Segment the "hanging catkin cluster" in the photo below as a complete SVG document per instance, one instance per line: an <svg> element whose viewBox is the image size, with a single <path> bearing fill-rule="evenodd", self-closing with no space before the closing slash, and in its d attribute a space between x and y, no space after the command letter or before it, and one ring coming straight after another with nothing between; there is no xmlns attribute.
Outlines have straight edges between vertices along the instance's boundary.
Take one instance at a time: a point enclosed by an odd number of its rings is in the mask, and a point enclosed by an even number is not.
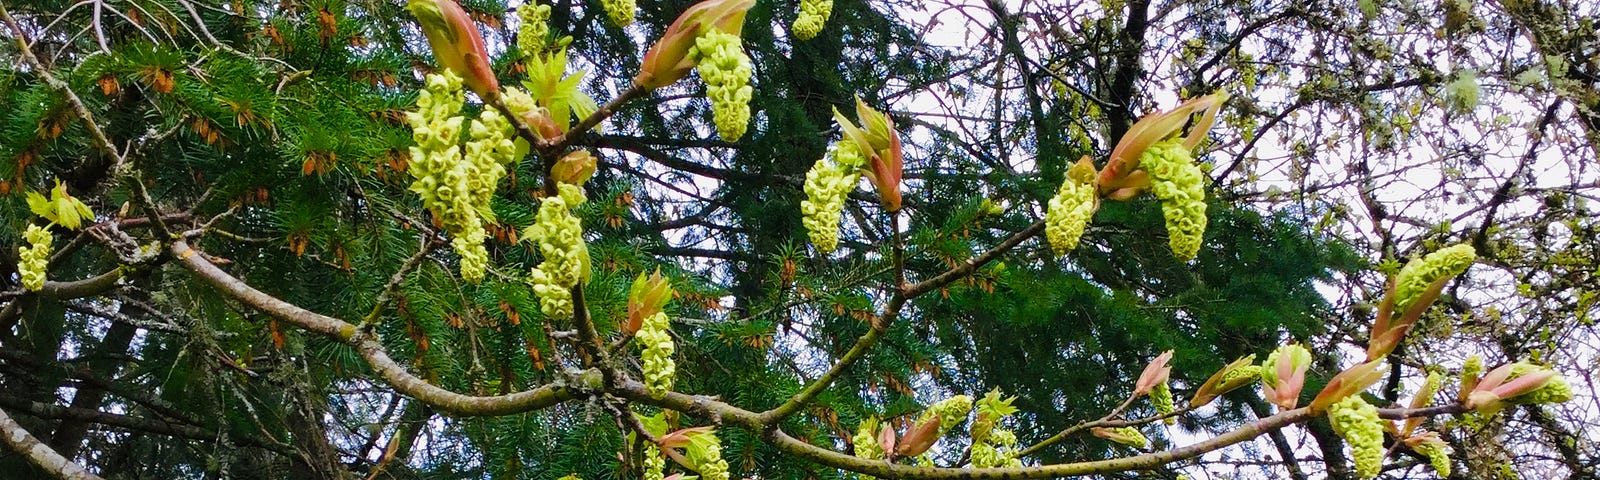
<svg viewBox="0 0 1600 480"><path fill-rule="evenodd" d="M18 269L24 288L30 291L37 291L42 289L47 277L48 261L53 249L53 237L48 229L30 224L24 233L24 238L29 245L19 247L19 258Z"/></svg>
<svg viewBox="0 0 1600 480"><path fill-rule="evenodd" d="M543 257L543 262L531 270L530 279L534 292L539 296L542 313L549 318L567 318L573 316L574 308L571 296L571 289L587 281L590 274L589 253L582 237L581 221L570 211L586 199L581 188L575 185L562 183L558 187L559 195L544 198L536 215L536 222L526 230L525 237L536 243Z"/></svg>
<svg viewBox="0 0 1600 480"><path fill-rule="evenodd" d="M831 15L833 0L802 0L799 9L799 13L792 27L792 31L796 38L803 41L811 39L818 35Z"/></svg>
<svg viewBox="0 0 1600 480"><path fill-rule="evenodd" d="M485 221L493 221L494 216L490 207L492 198L499 182L506 172L505 165L513 163L526 154L528 147L524 140L512 137L514 131L508 120L495 111L485 110L471 124L469 131L471 139L465 145L465 174L468 202L477 209L479 228L470 228L455 235L452 239L452 246L461 258L461 275L469 281L477 281L483 278L488 262L488 256L484 244L486 233L481 224Z"/></svg>
<svg viewBox="0 0 1600 480"><path fill-rule="evenodd" d="M541 52L545 49L550 30L548 24L551 14L551 7L547 5L537 5L531 1L518 9L518 14L521 21L518 36L518 46L524 56L532 55Z"/></svg>
<svg viewBox="0 0 1600 480"><path fill-rule="evenodd" d="M1150 392L1150 399L1158 415L1166 415L1175 412L1175 403L1173 395L1169 385L1166 381L1156 385ZM1176 417L1168 417L1163 421L1169 425L1175 423Z"/></svg>
<svg viewBox="0 0 1600 480"><path fill-rule="evenodd" d="M803 189L808 199L801 202L802 222L813 244L822 252L831 252L837 248L838 232L845 198L857 186L866 158L855 143L846 139L834 143L826 157L817 161L807 174Z"/></svg>
<svg viewBox="0 0 1600 480"><path fill-rule="evenodd" d="M860 458L869 459L882 459L887 456L876 436L880 421L875 417L868 417L860 423L855 434L851 439L855 455Z"/></svg>
<svg viewBox="0 0 1600 480"><path fill-rule="evenodd" d="M1368 403L1359 395L1352 395L1328 408L1328 418L1335 432L1350 444L1357 474L1361 478L1369 479L1378 476L1384 454L1383 438L1384 434L1384 422L1379 416L1377 409Z"/></svg>
<svg viewBox="0 0 1600 480"><path fill-rule="evenodd" d="M670 325L669 317L665 313L657 312L644 319L634 341L643 348L640 354L641 368L646 388L653 397L660 398L671 390L674 382L675 364L673 357L675 346L669 331Z"/></svg>
<svg viewBox="0 0 1600 480"><path fill-rule="evenodd" d="M1475 261L1476 256L1474 248L1467 244L1459 244L1430 253L1423 257L1411 260L1399 271L1396 283L1394 311L1398 313L1407 311L1432 284L1440 279L1453 277L1462 273Z"/></svg>
<svg viewBox="0 0 1600 480"><path fill-rule="evenodd" d="M659 448L653 443L647 443L644 453L643 464L644 474L643 476L645 480L664 480L665 459Z"/></svg>
<svg viewBox="0 0 1600 480"><path fill-rule="evenodd" d="M918 424L937 417L940 423L939 430L941 436L967 417L973 406L972 397L965 395L958 395L932 404L924 411L919 419Z"/></svg>
<svg viewBox="0 0 1600 480"><path fill-rule="evenodd" d="M699 473L704 480L729 480L730 475L727 462L720 456L720 440L711 433L705 433L711 436L710 440L701 452L700 462L698 466Z"/></svg>
<svg viewBox="0 0 1600 480"><path fill-rule="evenodd" d="M971 458L972 466L978 468L1003 467L1022 467L1020 459L1016 458L1017 451L1016 447L1017 439L1014 433L1007 429L994 429L984 441L973 444L971 451Z"/></svg>
<svg viewBox="0 0 1600 480"><path fill-rule="evenodd" d="M752 74L751 60L742 48L742 39L738 36L713 28L705 31L697 38L688 55L696 64L696 70L707 86L707 96L713 106L713 119L721 137L728 141L736 141L744 134L750 119L749 105L753 92L750 82Z"/></svg>
<svg viewBox="0 0 1600 480"><path fill-rule="evenodd" d="M481 280L488 255L482 245L485 238L480 210L488 208L473 203L472 185L486 182L469 162L464 161L459 145L464 117L458 115L464 101L461 78L446 68L440 73L428 75L425 89L420 94L416 111L406 113L413 130L414 145L410 148L411 160L407 170L415 180L408 188L421 197L425 207L429 209L452 238L452 247L462 259L462 276L469 281Z"/></svg>
<svg viewBox="0 0 1600 480"><path fill-rule="evenodd" d="M635 16L636 4L635 0L600 0L603 7L607 15L613 24L619 27L623 27L632 23Z"/></svg>
<svg viewBox="0 0 1600 480"><path fill-rule="evenodd" d="M1089 222L1097 208L1097 188L1094 182L1092 169L1087 177L1081 175L1075 170L1066 174L1062 184L1056 195L1049 201L1045 221L1045 234L1056 255L1064 255L1076 248Z"/></svg>
<svg viewBox="0 0 1600 480"><path fill-rule="evenodd" d="M1194 258L1198 251L1207 223L1204 183L1205 175L1195 163L1190 149L1185 147L1180 137L1157 142L1144 152L1139 161L1140 167L1148 172L1151 178L1151 191L1161 202L1171 249L1177 259L1186 261Z"/></svg>

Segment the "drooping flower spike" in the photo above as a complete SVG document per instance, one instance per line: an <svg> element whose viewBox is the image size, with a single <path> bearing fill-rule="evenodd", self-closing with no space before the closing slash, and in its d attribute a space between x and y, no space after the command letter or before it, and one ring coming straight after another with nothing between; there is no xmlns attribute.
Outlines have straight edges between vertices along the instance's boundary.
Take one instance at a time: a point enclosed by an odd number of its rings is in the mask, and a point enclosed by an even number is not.
<svg viewBox="0 0 1600 480"><path fill-rule="evenodd" d="M833 6L833 0L802 0L797 17L792 26L792 32L796 38L803 41L812 39L822 30L831 14Z"/></svg>
<svg viewBox="0 0 1600 480"><path fill-rule="evenodd" d="M417 18L439 64L461 76L466 86L488 102L496 99L500 92L498 81L491 68L483 40L476 24L456 0L409 0L406 7Z"/></svg>
<svg viewBox="0 0 1600 480"><path fill-rule="evenodd" d="M23 234L28 244L18 248L19 261L18 269L23 285L28 291L37 291L42 289L47 278L48 262L53 250L53 237L49 230L30 223Z"/></svg>
<svg viewBox="0 0 1600 480"><path fill-rule="evenodd" d="M1384 449L1383 442L1385 421L1381 419L1376 408L1366 402L1358 395L1352 395L1341 401L1330 406L1328 413L1329 420L1336 434L1345 439L1351 448L1357 476L1364 479L1375 478L1381 470Z"/></svg>
<svg viewBox="0 0 1600 480"><path fill-rule="evenodd" d="M1118 443L1136 448L1142 449L1148 446L1149 441L1140 431L1133 427L1121 427L1115 428L1097 427L1093 427L1090 432L1098 437Z"/></svg>
<svg viewBox="0 0 1600 480"><path fill-rule="evenodd" d="M1046 237L1056 255L1061 256L1075 249L1099 205L1099 195L1094 183L1096 172L1089 156L1085 155L1064 175L1063 182L1057 193L1048 203L1045 221L1045 229Z"/></svg>

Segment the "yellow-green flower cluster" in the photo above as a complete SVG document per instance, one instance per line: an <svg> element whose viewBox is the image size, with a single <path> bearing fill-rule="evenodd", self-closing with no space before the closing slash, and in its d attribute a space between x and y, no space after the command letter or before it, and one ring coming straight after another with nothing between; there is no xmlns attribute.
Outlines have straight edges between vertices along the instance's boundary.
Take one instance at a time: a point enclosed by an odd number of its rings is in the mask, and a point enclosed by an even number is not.
<svg viewBox="0 0 1600 480"><path fill-rule="evenodd" d="M1198 252L1207 223L1204 183L1205 175L1194 161L1192 152L1184 146L1182 137L1159 141L1146 150L1140 158L1140 167L1148 172L1151 178L1151 191L1161 202L1169 238L1169 245L1176 258L1186 261L1193 258Z"/></svg>
<svg viewBox="0 0 1600 480"><path fill-rule="evenodd" d="M460 143L464 117L458 115L464 100L461 78L447 68L441 73L428 75L426 87L420 94L416 111L406 113L413 130L414 145L410 148L411 161L407 170L415 180L409 188L423 199L424 206L429 209L452 238L452 247L461 258L461 275L471 283L481 280L488 261L483 224L485 217L493 217L488 204L505 170L503 164L513 162L526 153L527 144L520 140L511 140L511 124L496 112L486 111L471 124L471 140L467 144L464 155Z"/></svg>
<svg viewBox="0 0 1600 480"><path fill-rule="evenodd" d="M613 24L619 27L627 26L633 22L635 15L636 4L635 0L600 0L602 6Z"/></svg>
<svg viewBox="0 0 1600 480"><path fill-rule="evenodd" d="M1430 464L1440 478L1446 478L1450 477L1452 466L1451 460L1449 456L1453 451L1446 443L1438 440L1436 436L1430 441L1419 442L1411 447L1413 450L1429 459Z"/></svg>
<svg viewBox="0 0 1600 480"><path fill-rule="evenodd" d="M542 312L549 318L569 318L574 313L570 290L581 283L586 283L590 273L590 262L589 253L582 237L582 228L579 220L570 210L585 201L581 188L570 184L559 184L560 195L544 198L536 216L536 222L526 230L525 237L536 242L543 257L543 262L532 269L530 280L533 289L540 299Z"/></svg>
<svg viewBox="0 0 1600 480"><path fill-rule="evenodd" d="M1107 437L1112 440L1125 445L1141 449L1146 448L1149 443L1148 439L1137 429L1133 427L1120 427L1108 429Z"/></svg>
<svg viewBox="0 0 1600 480"><path fill-rule="evenodd" d="M665 460L659 448L654 444L647 444L644 453L643 464L644 474L643 476L645 480L664 480Z"/></svg>
<svg viewBox="0 0 1600 480"><path fill-rule="evenodd" d="M698 467L699 475L705 480L729 480L728 464L720 455L720 442L717 437L708 433L707 435L712 435L710 440L701 451Z"/></svg>
<svg viewBox="0 0 1600 480"><path fill-rule="evenodd" d="M1004 398L1000 390L996 388L975 402L976 418L969 429L971 439L975 442L985 442L1000 420L1017 412L1017 408L1011 405L1017 397Z"/></svg>
<svg viewBox="0 0 1600 480"><path fill-rule="evenodd" d="M964 395L957 395L950 398L932 404L922 414L917 423L921 423L933 418L938 418L940 422L939 430L941 435L965 419L972 408L973 404L971 397Z"/></svg>
<svg viewBox="0 0 1600 480"><path fill-rule="evenodd" d="M649 393L656 398L662 398L672 387L674 382L675 364L673 357L675 346L669 332L670 320L664 312L657 312L644 319L634 341L643 347L640 355L641 367L644 378L644 383Z"/></svg>
<svg viewBox="0 0 1600 480"><path fill-rule="evenodd" d="M1379 416L1377 409L1368 403L1359 395L1352 395L1328 408L1328 418L1335 432L1350 444L1357 474L1361 478L1368 479L1376 477L1380 471L1384 452L1383 440L1384 422Z"/></svg>
<svg viewBox="0 0 1600 480"><path fill-rule="evenodd" d="M1534 404L1561 403L1573 399L1573 393L1569 384L1561 375L1555 375L1538 388L1503 400L1507 403L1516 404ZM1512 365L1511 372L1506 378L1507 382L1528 374L1548 369L1549 368L1523 362L1519 362Z"/></svg>
<svg viewBox="0 0 1600 480"><path fill-rule="evenodd" d="M722 138L728 141L737 141L744 134L750 119L749 105L753 92L750 82L752 71L750 59L742 48L742 41L739 36L716 29L708 29L695 39L695 44L688 54L696 63L696 70L707 86L707 95L713 106L713 120Z"/></svg>
<svg viewBox="0 0 1600 480"><path fill-rule="evenodd" d="M1022 467L1020 459L1016 458L1017 451L1016 446L1017 439L1014 433L1006 429L994 429L986 440L976 443L972 447L971 460L973 467L981 468L1000 467Z"/></svg>
<svg viewBox="0 0 1600 480"><path fill-rule="evenodd" d="M1151 391L1149 395L1151 402L1158 414L1163 415L1169 414L1175 412L1175 407L1173 395L1167 382L1163 382L1156 385ZM1172 424L1176 422L1176 417L1169 417L1164 420L1166 424Z"/></svg>
<svg viewBox="0 0 1600 480"><path fill-rule="evenodd" d="M1077 178L1068 173L1057 193L1049 202L1045 220L1045 234L1057 256L1064 255L1076 248L1088 224L1096 209L1097 193L1092 177L1087 179Z"/></svg>
<svg viewBox="0 0 1600 480"><path fill-rule="evenodd" d="M527 143L519 138L513 139L513 128L505 118L495 111L485 110L478 119L472 120L469 132L472 139L465 144L465 162L461 167L465 172L467 203L477 208L478 227L454 233L451 244L461 258L461 274L466 280L475 282L482 279L488 263L488 256L484 244L486 234L481 222L486 219L493 220L493 214L490 204L499 181L506 173L504 165L515 162L527 153Z"/></svg>
<svg viewBox="0 0 1600 480"><path fill-rule="evenodd" d="M886 453L875 436L880 422L876 417L868 417L861 422L855 434L852 438L853 449L856 457L867 459L882 459L886 457Z"/></svg>
<svg viewBox="0 0 1600 480"><path fill-rule="evenodd" d="M1438 280L1453 277L1466 271L1475 260L1476 256L1474 248L1467 244L1458 244L1431 253L1421 258L1411 260L1400 270L1396 283L1394 311L1398 313L1406 312L1431 285Z"/></svg>
<svg viewBox="0 0 1600 480"><path fill-rule="evenodd" d="M47 277L48 261L53 249L53 238L48 229L30 224L24 233L24 238L29 245L19 247L19 259L18 270L24 287L30 291L37 291L42 289Z"/></svg>
<svg viewBox="0 0 1600 480"><path fill-rule="evenodd" d="M799 13L792 27L792 31L796 38L803 41L811 39L818 35L831 15L833 0L801 0Z"/></svg>
<svg viewBox="0 0 1600 480"><path fill-rule="evenodd" d="M551 7L547 5L536 5L532 0L518 9L518 14L521 21L518 37L518 46L524 56L534 55L545 50L550 30L548 24L551 14Z"/></svg>
<svg viewBox="0 0 1600 480"><path fill-rule="evenodd" d="M1247 378L1254 379L1259 379L1263 373L1262 367L1258 365L1248 365L1226 372L1219 383L1227 384L1239 379Z"/></svg>
<svg viewBox="0 0 1600 480"><path fill-rule="evenodd" d="M1442 385L1442 374L1438 371L1429 371L1423 384L1419 389L1416 395L1416 400L1413 402L1421 405L1426 405L1439 390Z"/></svg>
<svg viewBox="0 0 1600 480"><path fill-rule="evenodd" d="M818 160L807 174L803 187L808 199L801 201L802 221L812 242L823 253L831 252L837 248L839 226L845 197L858 185L861 170L866 162L866 158L854 141L846 140L834 143L826 157Z"/></svg>

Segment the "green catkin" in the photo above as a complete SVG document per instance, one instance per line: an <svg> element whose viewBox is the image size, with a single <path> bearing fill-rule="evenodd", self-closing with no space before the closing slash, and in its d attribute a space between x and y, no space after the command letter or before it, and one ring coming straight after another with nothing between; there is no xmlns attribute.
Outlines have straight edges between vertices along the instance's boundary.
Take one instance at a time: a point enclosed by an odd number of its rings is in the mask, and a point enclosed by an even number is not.
<svg viewBox="0 0 1600 480"><path fill-rule="evenodd" d="M623 27L632 23L635 17L636 4L635 0L600 0L602 6L611 22L618 27Z"/></svg>
<svg viewBox="0 0 1600 480"><path fill-rule="evenodd" d="M499 127L509 128L509 123L491 111L483 119L473 121L474 140L467 145L471 156L464 156L459 143L465 118L458 114L464 102L461 78L447 68L440 73L428 75L425 89L419 94L417 110L406 114L413 129L413 145L410 149L411 161L407 170L415 180L408 188L423 199L423 203L452 237L452 247L461 258L461 275L469 282L481 281L487 261L487 253L482 244L486 239L482 214L488 211L488 202L504 169L499 165L517 159L516 146Z"/></svg>
<svg viewBox="0 0 1600 480"><path fill-rule="evenodd" d="M1228 372L1220 379L1219 383L1223 384L1227 384L1237 380L1247 378L1252 379L1259 379L1262 375L1263 370L1261 366L1257 365L1249 365L1237 368Z"/></svg>
<svg viewBox="0 0 1600 480"><path fill-rule="evenodd" d="M518 46L524 56L530 56L544 51L546 47L550 30L548 24L551 14L551 7L547 5L537 5L530 1L517 10L521 21L518 37Z"/></svg>
<svg viewBox="0 0 1600 480"><path fill-rule="evenodd" d="M24 238L27 242L26 246L19 247L19 258L18 269L24 288L30 291L38 291L42 289L47 278L48 263L53 249L53 237L48 229L30 224L24 232Z"/></svg>
<svg viewBox="0 0 1600 480"><path fill-rule="evenodd" d="M807 173L803 188L807 198L801 202L802 224L807 230L809 238L819 251L826 253L834 251L837 247L839 227L845 198L858 185L861 168L867 161L856 143L847 139L835 143L830 149L828 156L816 162L811 170Z"/></svg>
<svg viewBox="0 0 1600 480"><path fill-rule="evenodd" d="M1151 191L1161 202L1171 249L1176 258L1186 261L1194 258L1198 252L1207 223L1204 182L1205 175L1194 161L1192 152L1183 145L1181 137L1157 142L1146 150L1140 158L1140 166L1151 176Z"/></svg>
<svg viewBox="0 0 1600 480"><path fill-rule="evenodd" d="M973 405L971 397L964 395L958 395L932 404L924 411L919 419L918 424L937 417L940 422L939 430L941 435L949 430L966 418Z"/></svg>
<svg viewBox="0 0 1600 480"><path fill-rule="evenodd" d="M1505 403L1518 404L1535 404L1562 403L1573 399L1573 393L1570 386L1560 374L1552 377L1537 389L1508 398L1504 399ZM1507 377L1506 382L1514 380L1519 377L1542 370L1548 370L1548 368L1523 362L1512 364L1511 372Z"/></svg>
<svg viewBox="0 0 1600 480"><path fill-rule="evenodd" d="M856 457L867 459L882 459L886 457L886 453L878 442L875 434L879 424L878 420L874 417L869 417L861 422L855 434L852 438L853 449Z"/></svg>
<svg viewBox="0 0 1600 480"><path fill-rule="evenodd" d="M1369 404L1359 395L1352 395L1328 408L1328 418L1335 432L1350 445L1358 476L1364 479L1375 478L1380 471L1384 452L1383 440L1384 422L1379 416L1376 408Z"/></svg>
<svg viewBox="0 0 1600 480"><path fill-rule="evenodd" d="M532 288L541 300L541 310L548 318L566 318L574 315L570 290L581 283L586 283L590 273L589 253L582 237L581 221L571 213L571 209L585 201L581 188L570 184L559 184L560 195L544 198L536 215L536 222L526 230L525 237L537 243L544 258L542 263L532 269L530 276Z"/></svg>
<svg viewBox="0 0 1600 480"><path fill-rule="evenodd" d="M635 342L642 346L640 357L644 380L647 390L653 397L662 398L672 387L674 382L675 364L673 357L675 347L669 332L670 321L666 313L658 312L643 320L640 330L636 334Z"/></svg>
<svg viewBox="0 0 1600 480"><path fill-rule="evenodd" d="M1015 457L1017 453L1016 444L1017 440L1014 433L1006 429L994 429L986 440L973 445L971 460L973 466L977 468L1004 467L1021 467L1021 460Z"/></svg>
<svg viewBox="0 0 1600 480"><path fill-rule="evenodd" d="M1173 395L1167 382L1163 382L1156 385L1152 390L1149 395L1152 404L1159 415L1166 415L1175 412L1175 405ZM1168 417L1163 421L1169 425L1176 423L1176 418L1172 417Z"/></svg>
<svg viewBox="0 0 1600 480"><path fill-rule="evenodd" d="M690 49L689 57L696 62L696 70L707 86L707 96L713 106L713 119L720 136L727 141L737 141L746 131L750 118L749 106L753 93L750 83L752 72L750 59L743 49L741 37L712 28L705 31L695 41L695 46Z"/></svg>
<svg viewBox="0 0 1600 480"><path fill-rule="evenodd" d="M1141 449L1146 448L1149 443L1148 439L1137 429L1133 427L1121 427L1109 429L1116 434L1113 441L1129 446Z"/></svg>
<svg viewBox="0 0 1600 480"><path fill-rule="evenodd" d="M1073 178L1069 174L1064 180L1056 195L1049 201L1045 221L1045 232L1048 240L1057 256L1062 256L1076 248L1091 218L1095 212L1095 204L1097 197L1096 186L1091 182L1083 182Z"/></svg>
<svg viewBox="0 0 1600 480"><path fill-rule="evenodd" d="M1393 310L1397 315L1406 312L1433 283L1441 279L1450 278L1465 272L1475 260L1476 256L1474 248L1467 244L1459 244L1430 253L1423 257L1411 260L1400 270L1396 281L1395 300Z"/></svg>
<svg viewBox="0 0 1600 480"><path fill-rule="evenodd" d="M1452 464L1449 455L1452 451L1447 445L1442 442L1423 442L1411 447L1418 453L1428 458L1431 466L1439 477L1446 478L1450 477Z"/></svg>
<svg viewBox="0 0 1600 480"><path fill-rule="evenodd" d="M654 443L646 445L643 460L644 480L664 480L665 460L660 450Z"/></svg>
<svg viewBox="0 0 1600 480"><path fill-rule="evenodd" d="M833 6L833 0L802 0L799 9L798 15L792 27L792 31L796 38L803 41L812 39L822 30L830 16Z"/></svg>
<svg viewBox="0 0 1600 480"><path fill-rule="evenodd" d="M699 472L704 480L728 480L730 476L727 462L720 456L720 441L713 435L712 442L708 443L702 452L703 456L699 468Z"/></svg>
<svg viewBox="0 0 1600 480"><path fill-rule="evenodd" d="M484 245L486 233L481 225L484 219L492 221L491 201L499 181L506 173L505 165L514 163L527 153L527 143L519 138L513 139L513 128L508 120L493 110L485 110L472 123L468 133L472 139L465 144L464 164L460 167L465 171L467 202L477 210L480 226L461 232L452 239L452 246L461 258L461 272L464 279L474 283L483 279L488 262L488 255Z"/></svg>

